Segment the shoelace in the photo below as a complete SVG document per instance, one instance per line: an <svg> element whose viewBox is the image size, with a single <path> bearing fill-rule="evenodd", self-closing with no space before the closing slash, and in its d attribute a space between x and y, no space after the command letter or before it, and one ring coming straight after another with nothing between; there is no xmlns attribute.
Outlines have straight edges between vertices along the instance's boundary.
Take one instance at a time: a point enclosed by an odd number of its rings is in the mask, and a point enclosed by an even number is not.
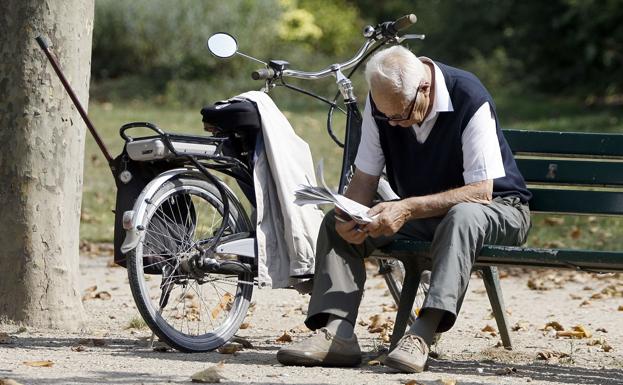
<svg viewBox="0 0 623 385"><path fill-rule="evenodd" d="M424 349L422 345L423 343L419 338L413 335L406 335L396 348L397 349L406 352L411 355L417 350L417 351L424 354Z"/></svg>

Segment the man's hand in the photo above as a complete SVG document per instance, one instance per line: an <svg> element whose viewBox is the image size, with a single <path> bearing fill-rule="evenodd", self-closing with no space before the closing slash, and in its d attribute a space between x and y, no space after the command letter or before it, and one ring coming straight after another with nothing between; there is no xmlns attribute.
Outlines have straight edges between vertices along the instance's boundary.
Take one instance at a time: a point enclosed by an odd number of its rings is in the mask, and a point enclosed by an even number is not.
<svg viewBox="0 0 623 385"><path fill-rule="evenodd" d="M392 201L390 202L383 202L376 205L368 211L368 215L372 217L376 216L373 222L366 225L365 229L368 234L373 237L394 235L406 222L409 216L409 206L403 201Z"/></svg>
<svg viewBox="0 0 623 385"><path fill-rule="evenodd" d="M346 219L346 215L336 208L335 211L335 217L336 221L335 227L336 231L343 239L352 244L360 244L364 242L367 236L366 232L364 232L360 226L354 220L350 219Z"/></svg>

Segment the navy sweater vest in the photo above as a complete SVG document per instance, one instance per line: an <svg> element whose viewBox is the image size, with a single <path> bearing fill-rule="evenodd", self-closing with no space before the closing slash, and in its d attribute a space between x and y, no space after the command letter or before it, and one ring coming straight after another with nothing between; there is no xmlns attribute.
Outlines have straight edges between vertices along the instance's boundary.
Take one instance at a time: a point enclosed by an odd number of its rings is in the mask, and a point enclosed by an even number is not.
<svg viewBox="0 0 623 385"><path fill-rule="evenodd" d="M463 155L461 138L464 130L474 114L484 103L488 102L495 117L497 135L506 176L501 178L494 179L493 197L518 196L523 203L527 203L531 197L524 180L517 167L509 146L499 126L492 98L480 81L473 74L436 62L443 74L454 110L450 112L440 112L436 122L425 142L419 144L411 127L407 128L392 126L385 122L377 120L380 142L386 163L386 170L391 187L402 198L433 194L466 185L463 178ZM371 98L373 110L377 108Z"/></svg>

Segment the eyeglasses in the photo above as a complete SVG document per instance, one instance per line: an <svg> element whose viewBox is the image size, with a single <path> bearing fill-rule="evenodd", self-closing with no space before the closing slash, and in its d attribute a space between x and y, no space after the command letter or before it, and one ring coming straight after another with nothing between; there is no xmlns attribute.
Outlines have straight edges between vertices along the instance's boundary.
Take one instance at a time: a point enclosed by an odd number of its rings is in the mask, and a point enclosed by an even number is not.
<svg viewBox="0 0 623 385"><path fill-rule="evenodd" d="M379 121L392 122L401 122L410 120L411 115L412 115L420 88L418 87L414 98L407 109L407 115L393 116L389 117L387 116L376 108L373 109L372 114L375 119Z"/></svg>

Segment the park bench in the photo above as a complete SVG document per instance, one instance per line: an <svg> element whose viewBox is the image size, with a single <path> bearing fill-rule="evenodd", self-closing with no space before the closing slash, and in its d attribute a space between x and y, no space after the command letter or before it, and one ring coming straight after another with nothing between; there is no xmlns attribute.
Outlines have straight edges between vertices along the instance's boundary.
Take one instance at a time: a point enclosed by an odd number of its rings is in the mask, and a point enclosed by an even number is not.
<svg viewBox="0 0 623 385"><path fill-rule="evenodd" d="M505 136L515 156L517 164L523 175L533 196L530 202L531 213L541 212L559 214L623 216L623 134L576 133L511 130L504 130ZM623 251L609 251L520 247L485 245L476 260L475 270L480 270L504 347L508 349L512 347L497 268L504 265L557 268L567 268L591 272L604 272L623 271ZM398 240L374 252L372 256L398 258L405 266L405 275L391 343L392 348L404 333L410 316L419 283L421 272L424 268L431 243L417 240Z"/></svg>

